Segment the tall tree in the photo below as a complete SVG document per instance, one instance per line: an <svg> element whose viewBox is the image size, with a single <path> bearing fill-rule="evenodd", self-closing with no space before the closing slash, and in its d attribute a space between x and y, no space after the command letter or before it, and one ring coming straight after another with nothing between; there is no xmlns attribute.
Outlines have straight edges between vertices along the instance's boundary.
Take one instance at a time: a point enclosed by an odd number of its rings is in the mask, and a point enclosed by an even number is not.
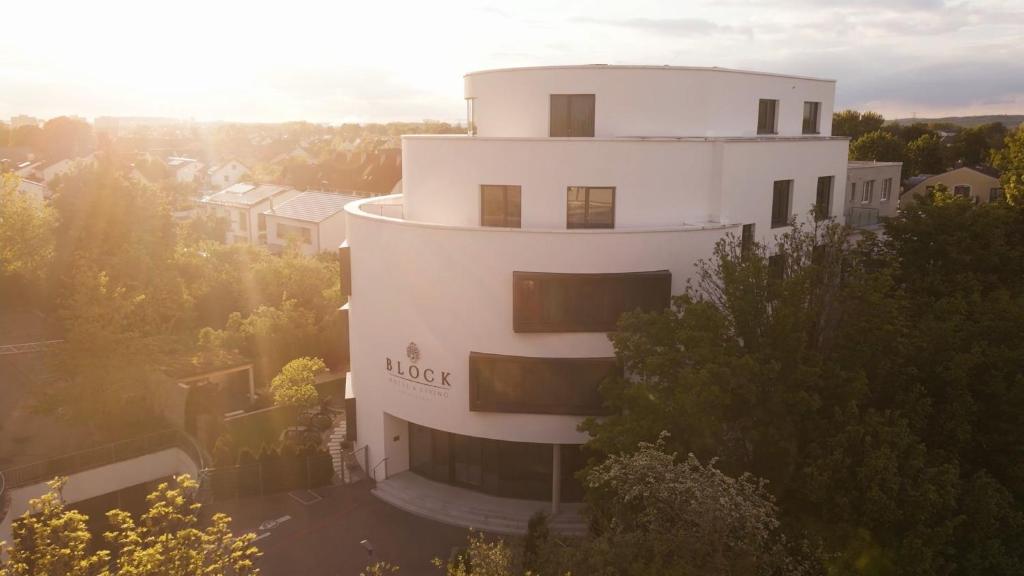
<svg viewBox="0 0 1024 576"><path fill-rule="evenodd" d="M846 110L834 113L832 135L850 137L853 141L865 134L876 131L881 129L885 121L881 115L870 111L862 113L854 110Z"/></svg>
<svg viewBox="0 0 1024 576"><path fill-rule="evenodd" d="M850 148L850 158L855 160L888 161L899 162L904 160L905 150L901 141L887 131L876 130L865 134L852 141Z"/></svg>
<svg viewBox="0 0 1024 576"><path fill-rule="evenodd" d="M47 287L47 276L54 252L53 236L55 220L52 210L46 205L37 203L17 191L18 178L11 175L1 175L0 180L0 299L6 304L39 304L41 295Z"/></svg>
<svg viewBox="0 0 1024 576"><path fill-rule="evenodd" d="M95 149L95 141L91 125L83 120L64 116L60 116L47 121L42 128L42 153L45 158L52 161L67 158L74 158L82 156Z"/></svg>
<svg viewBox="0 0 1024 576"><path fill-rule="evenodd" d="M1012 203L1019 204L1024 203L1024 123L1005 138L1004 148L991 154L992 163L1002 171L1001 181L1007 200Z"/></svg>
<svg viewBox="0 0 1024 576"><path fill-rule="evenodd" d="M929 133L922 135L908 144L906 150L906 158L904 166L904 176L909 177L921 174L938 174L944 172L943 155L943 147L940 139L937 135Z"/></svg>

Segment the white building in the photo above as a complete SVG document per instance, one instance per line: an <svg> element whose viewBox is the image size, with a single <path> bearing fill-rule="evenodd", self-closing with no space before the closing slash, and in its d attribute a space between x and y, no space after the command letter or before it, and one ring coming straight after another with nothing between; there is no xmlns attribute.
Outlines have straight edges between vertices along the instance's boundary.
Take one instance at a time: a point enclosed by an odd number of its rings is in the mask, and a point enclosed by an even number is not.
<svg viewBox="0 0 1024 576"><path fill-rule="evenodd" d="M227 187L240 182L250 171L248 167L236 160L232 159L219 165L211 167L208 173L210 186L215 189L221 187Z"/></svg>
<svg viewBox="0 0 1024 576"><path fill-rule="evenodd" d="M42 204L50 197L52 193L43 183L37 182L23 178L19 178L17 188L18 192L31 199L38 204Z"/></svg>
<svg viewBox="0 0 1024 576"><path fill-rule="evenodd" d="M283 250L290 241L296 241L302 253L312 257L323 251L334 251L345 239L345 216L344 207L347 203L360 199L356 196L314 191L305 191L263 212L266 225L266 245L273 251Z"/></svg>
<svg viewBox="0 0 1024 576"><path fill-rule="evenodd" d="M881 219L895 217L898 211L901 188L902 162L849 161L847 173L847 189L844 215L846 223L856 228L868 228L880 225Z"/></svg>
<svg viewBox="0 0 1024 576"><path fill-rule="evenodd" d="M809 218L814 204L833 217L842 214L849 140L830 136L835 81L711 68L588 65L482 71L464 77L471 135L404 136L402 194L364 200L347 205L348 245L341 249L343 285L349 296L351 388L355 398L356 449L366 449L365 462L381 490L412 478L447 495L452 486L493 496L547 502L555 509L582 496L573 474L583 463L580 446L588 437L576 428L585 416L603 413L597 384L617 367L607 334L627 309L663 309L693 274L696 260L709 256L716 241L728 233L762 239L788 229L791 218ZM472 522L457 514L448 521Z"/></svg>
<svg viewBox="0 0 1024 576"><path fill-rule="evenodd" d="M191 158L179 157L168 157L166 163L169 171L178 183L191 183L196 182L200 179L202 172L203 164L196 160Z"/></svg>
<svg viewBox="0 0 1024 576"><path fill-rule="evenodd" d="M258 185L239 183L230 186L212 195L203 198L201 202L207 209L228 222L228 228L225 234L225 243L238 243L261 244L266 242L266 225L263 212L270 209L276 204L281 203L299 194L299 192L289 187L269 184Z"/></svg>

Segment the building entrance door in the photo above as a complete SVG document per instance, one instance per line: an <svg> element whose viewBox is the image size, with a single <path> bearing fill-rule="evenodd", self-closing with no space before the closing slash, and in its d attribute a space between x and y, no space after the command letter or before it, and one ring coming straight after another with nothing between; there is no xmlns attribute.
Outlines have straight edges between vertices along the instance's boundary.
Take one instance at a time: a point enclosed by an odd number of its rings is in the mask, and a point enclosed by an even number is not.
<svg viewBox="0 0 1024 576"><path fill-rule="evenodd" d="M480 438L461 435L451 435L453 447L452 454L452 478L454 483L479 488L482 484L482 442Z"/></svg>

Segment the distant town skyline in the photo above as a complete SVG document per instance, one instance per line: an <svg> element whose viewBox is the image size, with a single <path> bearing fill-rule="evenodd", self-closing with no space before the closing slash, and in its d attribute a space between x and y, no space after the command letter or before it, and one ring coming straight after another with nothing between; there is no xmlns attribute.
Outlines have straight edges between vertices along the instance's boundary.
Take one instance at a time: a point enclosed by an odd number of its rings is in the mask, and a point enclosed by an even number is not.
<svg viewBox="0 0 1024 576"><path fill-rule="evenodd" d="M516 3L439 1L431 3L320 3L303 0L268 7L236 2L203 3L183 0L173 6L126 2L86 3L44 0L5 7L7 25L0 41L0 120L23 113L45 119L60 115L173 117L209 121L277 122L295 120L332 123L436 120L452 122L463 120L462 75L472 70L517 66L601 63L723 67L814 76L837 79L837 109L875 110L889 118L1024 113L1024 6L1005 0L958 2L942 0L739 0L546 2L525 0Z"/></svg>

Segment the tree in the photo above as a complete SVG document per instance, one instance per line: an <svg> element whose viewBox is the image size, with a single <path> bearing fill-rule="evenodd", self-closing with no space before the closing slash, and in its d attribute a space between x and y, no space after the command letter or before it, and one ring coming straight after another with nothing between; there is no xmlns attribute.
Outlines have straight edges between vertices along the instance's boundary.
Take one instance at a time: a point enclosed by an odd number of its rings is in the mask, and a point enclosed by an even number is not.
<svg viewBox="0 0 1024 576"><path fill-rule="evenodd" d="M906 160L904 166L904 175L908 177L920 174L938 174L944 172L943 157L943 148L940 139L937 135L928 133L921 136L908 144L906 150Z"/></svg>
<svg viewBox="0 0 1024 576"><path fill-rule="evenodd" d="M438 559L434 559L435 566L444 569L445 576L515 576L513 550L502 539L488 540L483 534L471 532L468 539L468 546L466 550L447 562L443 562Z"/></svg>
<svg viewBox="0 0 1024 576"><path fill-rule="evenodd" d="M200 505L193 500L197 484L186 475L177 477L173 486L163 482L146 498L150 508L137 521L128 513L115 509L106 514L111 529L103 534L107 548L97 549L103 544L95 543L86 526L87 516L65 506L60 496L65 479L58 479L50 483L50 491L40 498L30 501L30 510L13 524L13 545L8 552L8 559L0 564L0 576L46 576L58 574L73 576L149 576L207 574L225 576L246 576L260 573L254 563L261 553L252 545L255 535L251 533L236 536L230 531L231 518L219 513L212 516L209 527L201 528L199 518Z"/></svg>
<svg viewBox="0 0 1024 576"><path fill-rule="evenodd" d="M1008 202L1018 204L1024 202L1024 123L1005 138L1004 148L992 154L992 163L1002 171L1001 182Z"/></svg>
<svg viewBox="0 0 1024 576"><path fill-rule="evenodd" d="M832 134L836 136L846 136L851 138L851 140L855 140L868 133L880 130L885 122L882 116L873 112L867 112L861 113L854 110L846 110L834 113Z"/></svg>
<svg viewBox="0 0 1024 576"><path fill-rule="evenodd" d="M91 125L82 120L65 116L59 116L48 121L43 125L41 137L43 156L52 161L67 158L76 158L84 155L95 147L95 142Z"/></svg>
<svg viewBox="0 0 1024 576"><path fill-rule="evenodd" d="M306 407L311 407L317 405L319 399L315 384L317 375L326 371L326 367L321 359L317 358L302 357L289 362L282 368L281 373L274 377L270 387L277 405L294 405Z"/></svg>
<svg viewBox="0 0 1024 576"><path fill-rule="evenodd" d="M0 177L0 295L5 303L26 303L40 300L39 296L47 287L47 276L54 252L53 232L55 225L55 219L51 209L45 205L40 205L17 191L18 180L16 176L4 175Z"/></svg>
<svg viewBox="0 0 1024 576"><path fill-rule="evenodd" d="M903 161L905 152L902 142L888 132L878 130L864 134L854 140L850 147L850 158L854 160L885 161Z"/></svg>

